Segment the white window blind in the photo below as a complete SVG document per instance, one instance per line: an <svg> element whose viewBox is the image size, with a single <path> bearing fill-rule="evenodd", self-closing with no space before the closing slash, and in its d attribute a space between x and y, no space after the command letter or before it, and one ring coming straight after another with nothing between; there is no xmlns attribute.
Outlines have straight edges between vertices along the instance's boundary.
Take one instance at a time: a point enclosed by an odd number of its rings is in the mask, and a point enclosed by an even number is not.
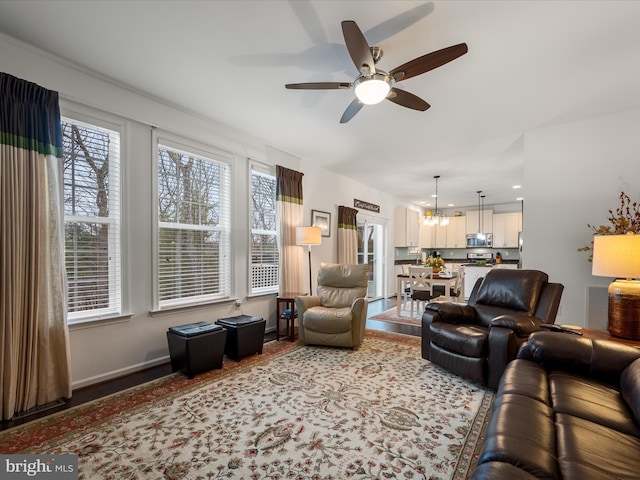
<svg viewBox="0 0 640 480"><path fill-rule="evenodd" d="M255 294L277 292L279 285L279 255L277 242L276 215L276 178L274 173L253 164L251 171L250 198L250 212L251 230L250 255L251 259L250 270L250 293Z"/></svg>
<svg viewBox="0 0 640 480"><path fill-rule="evenodd" d="M159 143L158 151L158 308L208 301L230 297L231 285L230 246L230 167L228 163L181 150Z"/></svg>
<svg viewBox="0 0 640 480"><path fill-rule="evenodd" d="M120 134L113 130L67 118L62 118L64 181L65 258L68 288L68 318L71 323L76 319L109 315L121 313L121 302L120 217Z"/></svg>

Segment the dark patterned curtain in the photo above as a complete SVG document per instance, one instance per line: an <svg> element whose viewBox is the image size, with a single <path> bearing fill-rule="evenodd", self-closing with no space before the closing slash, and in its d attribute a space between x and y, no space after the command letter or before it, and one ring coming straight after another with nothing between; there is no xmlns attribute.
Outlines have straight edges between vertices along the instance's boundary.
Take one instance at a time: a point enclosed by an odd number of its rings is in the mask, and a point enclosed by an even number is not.
<svg viewBox="0 0 640 480"><path fill-rule="evenodd" d="M344 206L339 206L338 213L338 263L345 264L358 264L357 254L358 250L357 239L357 217L358 210Z"/></svg>
<svg viewBox="0 0 640 480"><path fill-rule="evenodd" d="M304 174L281 166L276 166L277 195L279 222L279 231L278 238L280 249L280 294L301 292L301 277L300 273L303 266L302 248L296 245L296 234L295 229L302 224L303 210L302 178Z"/></svg>
<svg viewBox="0 0 640 480"><path fill-rule="evenodd" d="M4 73L0 73L0 267L0 403L3 419L11 419L15 414L71 395L71 376L66 304L66 278L64 265L63 220L61 193L62 135L57 93Z"/></svg>

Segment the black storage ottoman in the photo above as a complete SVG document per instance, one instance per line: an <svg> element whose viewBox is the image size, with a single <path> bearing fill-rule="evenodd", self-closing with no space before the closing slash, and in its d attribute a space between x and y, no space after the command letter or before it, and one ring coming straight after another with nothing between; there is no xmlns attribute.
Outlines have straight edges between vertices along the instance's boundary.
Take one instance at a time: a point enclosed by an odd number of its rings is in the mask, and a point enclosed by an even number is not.
<svg viewBox="0 0 640 480"><path fill-rule="evenodd" d="M263 318L245 315L231 317L218 319L215 323L223 327L227 330L227 335L224 353L230 358L237 361L247 356L257 353L261 354L263 350L264 335L266 322Z"/></svg>
<svg viewBox="0 0 640 480"><path fill-rule="evenodd" d="M198 322L168 328L167 337L173 372L180 371L184 373L191 379L196 374L213 369L218 369L222 368L227 331L221 326L205 322Z"/></svg>

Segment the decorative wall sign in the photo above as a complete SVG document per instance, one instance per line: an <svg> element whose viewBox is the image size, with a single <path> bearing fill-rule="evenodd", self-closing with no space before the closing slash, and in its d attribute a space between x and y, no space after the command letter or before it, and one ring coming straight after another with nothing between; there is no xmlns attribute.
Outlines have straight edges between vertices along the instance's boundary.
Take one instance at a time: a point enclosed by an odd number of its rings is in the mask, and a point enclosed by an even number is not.
<svg viewBox="0 0 640 480"><path fill-rule="evenodd" d="M320 227L322 237L330 237L331 217L331 213L315 210L311 210L311 225L313 226Z"/></svg>
<svg viewBox="0 0 640 480"><path fill-rule="evenodd" d="M380 213L380 206L371 203L356 199L354 199L354 207L361 209L378 213Z"/></svg>

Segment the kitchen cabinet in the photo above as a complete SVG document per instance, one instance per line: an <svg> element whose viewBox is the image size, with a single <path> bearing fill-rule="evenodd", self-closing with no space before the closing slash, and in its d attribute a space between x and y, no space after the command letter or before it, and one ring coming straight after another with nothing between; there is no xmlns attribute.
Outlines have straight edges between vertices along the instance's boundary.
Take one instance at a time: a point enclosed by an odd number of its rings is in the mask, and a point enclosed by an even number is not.
<svg viewBox="0 0 640 480"><path fill-rule="evenodd" d="M466 217L462 216L454 217L449 218L449 223L446 227L446 248L466 248Z"/></svg>
<svg viewBox="0 0 640 480"><path fill-rule="evenodd" d="M415 210L409 209L405 207L396 207L394 211L395 239L395 247L419 246L419 228L420 212Z"/></svg>
<svg viewBox="0 0 640 480"><path fill-rule="evenodd" d="M519 232L522 231L522 212L512 212L508 213L493 214L493 248L518 248L518 242Z"/></svg>
<svg viewBox="0 0 640 480"><path fill-rule="evenodd" d="M421 224L420 227L420 234L419 245L421 249L429 249L436 248L436 228L434 227Z"/></svg>
<svg viewBox="0 0 640 480"><path fill-rule="evenodd" d="M463 216L449 218L449 224L445 226L421 226L420 247L425 249L440 248L466 248L466 218Z"/></svg>
<svg viewBox="0 0 640 480"><path fill-rule="evenodd" d="M434 247L438 249L446 248L447 244L447 226L438 225L433 227L434 233Z"/></svg>
<svg viewBox="0 0 640 480"><path fill-rule="evenodd" d="M479 233L479 221L482 221L482 233L493 233L493 210L489 209L485 209L481 211L481 215L480 217L477 210L470 210L466 212L466 234L474 234Z"/></svg>

